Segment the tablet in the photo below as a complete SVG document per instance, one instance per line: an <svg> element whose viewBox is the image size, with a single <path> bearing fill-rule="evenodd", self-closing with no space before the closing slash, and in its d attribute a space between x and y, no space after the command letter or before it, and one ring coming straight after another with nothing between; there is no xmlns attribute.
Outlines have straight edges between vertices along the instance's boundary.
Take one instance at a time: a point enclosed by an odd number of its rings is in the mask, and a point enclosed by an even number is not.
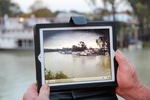
<svg viewBox="0 0 150 100"><path fill-rule="evenodd" d="M39 89L42 85L46 83L47 84L51 87L51 91L82 88L94 87L107 86L115 86L116 84L116 72L117 66L116 62L114 58L115 57L116 43L116 36L114 28L114 24L111 22L89 22L85 25L79 25L77 26L70 23L59 23L41 24L37 24L34 28L35 55L36 67L36 75L38 86Z"/></svg>

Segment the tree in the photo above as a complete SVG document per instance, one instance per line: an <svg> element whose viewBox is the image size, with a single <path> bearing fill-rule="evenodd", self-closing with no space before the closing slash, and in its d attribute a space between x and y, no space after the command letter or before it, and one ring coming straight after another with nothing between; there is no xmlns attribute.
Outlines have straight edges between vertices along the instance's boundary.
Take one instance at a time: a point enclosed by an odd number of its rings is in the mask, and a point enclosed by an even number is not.
<svg viewBox="0 0 150 100"><path fill-rule="evenodd" d="M82 51L86 50L87 48L86 44L82 41L80 41L79 44L78 44Z"/></svg>
<svg viewBox="0 0 150 100"><path fill-rule="evenodd" d="M48 9L46 8L42 8L37 10L36 10L31 13L33 14L37 17L51 17L55 15Z"/></svg>
<svg viewBox="0 0 150 100"><path fill-rule="evenodd" d="M44 2L43 4L42 0L37 0L30 6L31 12L29 13L22 14L22 17L30 17L31 15L35 15L35 17L51 17L55 15L50 11L52 10L49 10L49 9L45 7Z"/></svg>
<svg viewBox="0 0 150 100"><path fill-rule="evenodd" d="M97 40L96 38L96 42L100 49L102 48L104 43L104 39L103 36L100 36Z"/></svg>
<svg viewBox="0 0 150 100"><path fill-rule="evenodd" d="M29 13L24 13L20 15L23 17L31 17L33 15L36 17L54 17L55 15L55 13L53 13L47 8L43 8L36 10Z"/></svg>
<svg viewBox="0 0 150 100"><path fill-rule="evenodd" d="M17 16L21 14L22 12L20 9L20 8L17 4L13 3L9 0L0 0L0 16L4 16L6 14L10 16Z"/></svg>
<svg viewBox="0 0 150 100"><path fill-rule="evenodd" d="M149 7L150 1L148 0L143 0L145 1L141 0L128 0L128 1L130 4L133 10L134 14L137 18L139 23L139 29L140 33L146 33L144 27L148 28L146 30L148 29L150 22L150 16L149 18L150 12L150 5Z"/></svg>
<svg viewBox="0 0 150 100"><path fill-rule="evenodd" d="M38 10L41 9L45 8L45 7L42 1L40 0L35 0L35 1L30 7L31 11L33 12Z"/></svg>
<svg viewBox="0 0 150 100"><path fill-rule="evenodd" d="M87 49L87 48L86 44L82 41L81 40L78 44L78 46L74 45L72 47L72 51L83 51Z"/></svg>
<svg viewBox="0 0 150 100"><path fill-rule="evenodd" d="M12 16L16 16L22 14L22 12L18 4L14 3L11 3L10 9L11 13Z"/></svg>
<svg viewBox="0 0 150 100"><path fill-rule="evenodd" d="M72 51L78 51L78 47L75 45L72 46Z"/></svg>
<svg viewBox="0 0 150 100"><path fill-rule="evenodd" d="M104 7L99 7L97 6L98 2L98 0L85 0L90 7L94 8L94 19L100 19L104 16L106 16L112 14L113 15L113 19L115 22L115 17L116 9L120 2L115 2L118 0L101 0L102 4L103 2ZM111 5L111 11L109 8Z"/></svg>
<svg viewBox="0 0 150 100"><path fill-rule="evenodd" d="M128 0L128 1L130 4L132 8L135 15L136 16L137 16L141 30L142 32L143 30L143 16L142 16L140 11L141 7L142 6L138 4L141 4L139 0Z"/></svg>
<svg viewBox="0 0 150 100"><path fill-rule="evenodd" d="M150 8L149 3L150 5L150 0L144 0L142 3L142 4L146 6L144 7L148 10L145 11L144 9L145 12L145 15L144 20L145 28L149 31L144 32L146 33L150 33L150 27L149 29L150 21L150 16L149 18L150 14Z"/></svg>

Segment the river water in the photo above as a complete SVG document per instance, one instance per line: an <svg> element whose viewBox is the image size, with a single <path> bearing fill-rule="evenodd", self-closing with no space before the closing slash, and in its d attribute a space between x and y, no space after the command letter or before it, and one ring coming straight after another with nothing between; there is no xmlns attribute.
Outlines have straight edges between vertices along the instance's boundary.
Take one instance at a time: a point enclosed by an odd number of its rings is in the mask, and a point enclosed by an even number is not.
<svg viewBox="0 0 150 100"><path fill-rule="evenodd" d="M24 92L25 92L28 86L32 83L36 81L35 76L35 69L34 52L32 51L0 51L0 100L21 100ZM150 87L150 78L149 80L150 72L150 64L149 66L150 60L150 48L146 48L142 50L133 50L123 49L121 50L131 61L134 64L137 71L137 73L140 79L143 83L144 84ZM119 97L119 100L121 100L123 99Z"/></svg>
<svg viewBox="0 0 150 100"><path fill-rule="evenodd" d="M111 80L112 77L111 76L110 58L110 56L99 55L85 56L81 56L73 54L64 54L57 52L48 52L46 53L45 54L45 67L47 71L50 70L53 74L54 77L57 74L55 73L59 74L60 72L64 74L67 78L59 80L53 80L60 82L60 81L67 82L70 80L71 81L81 82L81 81L97 79L96 80ZM61 76L60 74L59 76ZM105 76L105 79L104 78Z"/></svg>

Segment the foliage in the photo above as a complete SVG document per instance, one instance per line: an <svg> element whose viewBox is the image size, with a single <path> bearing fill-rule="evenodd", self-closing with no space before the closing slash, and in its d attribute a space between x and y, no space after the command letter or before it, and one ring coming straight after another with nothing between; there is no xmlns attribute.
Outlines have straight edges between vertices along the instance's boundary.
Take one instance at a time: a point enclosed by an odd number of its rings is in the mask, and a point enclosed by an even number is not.
<svg viewBox="0 0 150 100"><path fill-rule="evenodd" d="M0 16L4 16L6 14L10 16L17 16L21 14L23 12L19 9L21 8L16 4L11 2L11 0L0 0Z"/></svg>
<svg viewBox="0 0 150 100"><path fill-rule="evenodd" d="M30 6L30 10L33 12L43 8L45 8L44 3L43 4L42 0L35 0L35 2Z"/></svg>
<svg viewBox="0 0 150 100"><path fill-rule="evenodd" d="M30 12L32 13L25 13L20 16L24 17L31 17L31 15L34 15L36 17L53 17L55 15L47 8L42 8L37 10Z"/></svg>
<svg viewBox="0 0 150 100"><path fill-rule="evenodd" d="M55 14L51 12L51 10L44 6L43 2L41 1L43 0L36 0L30 7L31 12L29 13L25 13L20 16L25 17L31 17L31 15L34 15L36 17L53 17Z"/></svg>
<svg viewBox="0 0 150 100"><path fill-rule="evenodd" d="M134 14L138 19L140 31L140 33L150 33L150 31L146 32L146 31L149 27L150 23L150 16L149 18L150 12L150 1L148 0L143 0L145 1L141 0L128 0L128 1L130 4L133 10Z"/></svg>
<svg viewBox="0 0 150 100"><path fill-rule="evenodd" d="M138 28L138 34L139 32L138 38L142 40L146 40L144 38L150 34L150 27L149 29L150 23L150 16L149 18L150 12L150 0L118 0L101 0L102 4L103 2L103 6L99 6L97 5L100 1L98 0L85 0L90 6L90 7L94 8L93 12L94 19L92 20L103 20L101 19L105 16L113 15L113 18L115 22L115 17L114 15L117 13L125 13L133 17L134 18L133 22L117 22L116 25L118 30L117 31L118 35L122 34L122 38L126 37L129 38L127 35L131 35L135 30L135 26L137 31ZM124 11L124 8L121 12L117 12L116 10L118 6L119 7L120 4L123 4L123 3L127 5L133 9L129 11ZM124 5L120 5L122 6Z"/></svg>
<svg viewBox="0 0 150 100"><path fill-rule="evenodd" d="M45 78L46 80L55 79L67 79L69 77L66 75L61 71L60 71L56 73L51 72L53 71L47 70L45 68Z"/></svg>
<svg viewBox="0 0 150 100"><path fill-rule="evenodd" d="M49 9L45 8L40 8L42 9L39 9L35 11L32 12L32 14L33 14L37 17L52 17L53 15L51 11Z"/></svg>
<svg viewBox="0 0 150 100"><path fill-rule="evenodd" d="M32 13L23 13L19 16L24 17L31 17L32 15Z"/></svg>
<svg viewBox="0 0 150 100"><path fill-rule="evenodd" d="M78 45L80 46L73 45L72 47L72 51L83 51L87 49L87 48L86 44L82 41L80 41Z"/></svg>
<svg viewBox="0 0 150 100"><path fill-rule="evenodd" d="M60 71L56 73L55 78L56 79L67 79L68 78L67 75L66 75L61 71Z"/></svg>
<svg viewBox="0 0 150 100"><path fill-rule="evenodd" d="M112 14L114 18L115 21L114 13L115 14L118 3L117 5L116 0L100 0L102 1L94 0L85 0L88 4L89 6L94 8L94 12L93 16L94 18L92 19L97 20L99 20L103 18L105 16ZM104 6L105 7L99 7L97 6L98 2L102 2ZM108 8L111 7L111 10Z"/></svg>
<svg viewBox="0 0 150 100"><path fill-rule="evenodd" d="M45 70L45 78L46 80L51 79L55 79L55 77L51 71L49 70L50 71Z"/></svg>

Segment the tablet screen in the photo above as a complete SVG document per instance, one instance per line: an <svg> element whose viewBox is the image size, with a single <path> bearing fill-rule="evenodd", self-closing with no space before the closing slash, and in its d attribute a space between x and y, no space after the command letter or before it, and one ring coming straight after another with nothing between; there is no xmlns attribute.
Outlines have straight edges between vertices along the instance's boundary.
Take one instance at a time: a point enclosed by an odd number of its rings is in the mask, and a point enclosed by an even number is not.
<svg viewBox="0 0 150 100"><path fill-rule="evenodd" d="M114 58L112 34L112 27L110 26L96 26L89 27L91 26L87 26L85 27L74 27L42 28L40 30L40 47L41 55L42 69L41 71L42 75L42 84L49 84L52 86L71 84L93 83L94 82L110 82L115 81L114 70L114 63L113 58Z"/></svg>

